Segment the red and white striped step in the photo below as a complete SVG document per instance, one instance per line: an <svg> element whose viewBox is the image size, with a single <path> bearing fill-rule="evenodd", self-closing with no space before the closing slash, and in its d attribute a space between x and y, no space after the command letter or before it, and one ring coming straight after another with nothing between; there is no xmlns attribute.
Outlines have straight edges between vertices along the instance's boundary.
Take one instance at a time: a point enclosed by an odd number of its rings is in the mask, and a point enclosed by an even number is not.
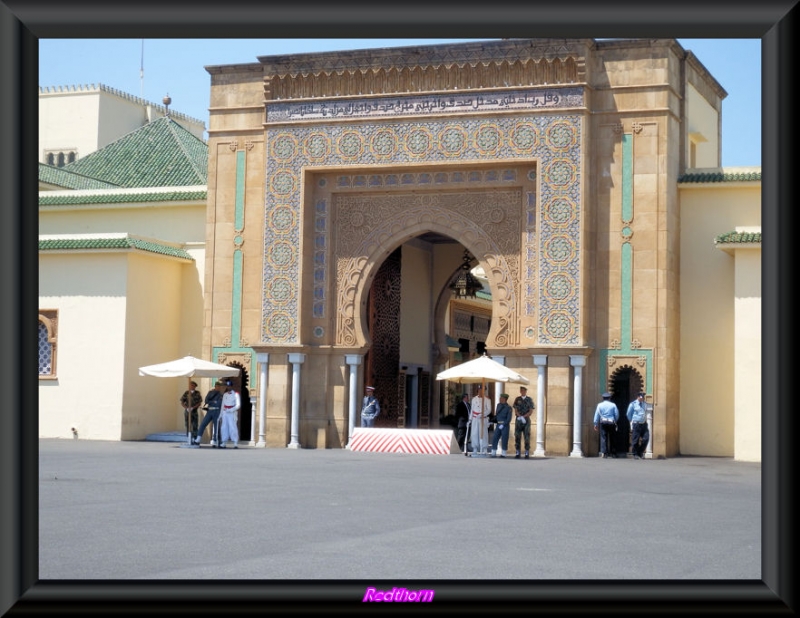
<svg viewBox="0 0 800 618"><path fill-rule="evenodd" d="M352 451L369 452L400 453L431 454L462 454L452 430L407 429L393 428L355 428L348 448Z"/></svg>

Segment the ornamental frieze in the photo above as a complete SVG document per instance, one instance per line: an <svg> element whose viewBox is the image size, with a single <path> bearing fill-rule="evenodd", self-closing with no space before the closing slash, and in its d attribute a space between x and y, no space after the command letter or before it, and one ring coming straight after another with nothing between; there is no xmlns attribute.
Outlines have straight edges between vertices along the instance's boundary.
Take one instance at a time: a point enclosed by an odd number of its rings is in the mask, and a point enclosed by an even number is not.
<svg viewBox="0 0 800 618"><path fill-rule="evenodd" d="M578 87L523 91L434 95L385 98L294 103L271 103L267 106L266 123L281 123L317 120L414 116L434 114L461 114L469 112L527 111L541 109L563 109L583 106L583 89Z"/></svg>

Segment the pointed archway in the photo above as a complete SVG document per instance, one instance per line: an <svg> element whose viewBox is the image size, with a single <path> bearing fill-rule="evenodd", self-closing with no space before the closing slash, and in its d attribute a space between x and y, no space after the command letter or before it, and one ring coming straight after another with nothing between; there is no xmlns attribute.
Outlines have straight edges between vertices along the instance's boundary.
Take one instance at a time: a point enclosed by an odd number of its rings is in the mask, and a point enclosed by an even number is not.
<svg viewBox="0 0 800 618"><path fill-rule="evenodd" d="M493 308L492 330L487 338L487 344L496 347L507 347L519 344L519 274L521 230L520 225L521 194L515 190L483 192L479 195L445 194L390 196L344 196L347 215L337 216L337 231L336 258L338 265L335 295L336 309L336 344L350 347L367 347L370 343L368 331L368 294L378 269L389 254L402 244L412 238L431 232L457 239L477 260L485 272L491 289ZM497 223L495 229L484 222L479 205L491 202ZM392 209L382 208L381 201L391 199ZM458 208L464 199L469 201L468 207Z"/></svg>

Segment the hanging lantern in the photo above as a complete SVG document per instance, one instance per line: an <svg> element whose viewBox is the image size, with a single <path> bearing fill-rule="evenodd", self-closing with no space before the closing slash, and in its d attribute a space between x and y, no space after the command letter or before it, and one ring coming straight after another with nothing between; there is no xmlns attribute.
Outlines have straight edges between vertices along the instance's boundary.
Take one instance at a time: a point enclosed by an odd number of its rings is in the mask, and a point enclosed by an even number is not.
<svg viewBox="0 0 800 618"><path fill-rule="evenodd" d="M465 249L459 273L450 285L450 289L454 291L456 298L475 298L478 291L483 290L483 284L471 273L473 257Z"/></svg>

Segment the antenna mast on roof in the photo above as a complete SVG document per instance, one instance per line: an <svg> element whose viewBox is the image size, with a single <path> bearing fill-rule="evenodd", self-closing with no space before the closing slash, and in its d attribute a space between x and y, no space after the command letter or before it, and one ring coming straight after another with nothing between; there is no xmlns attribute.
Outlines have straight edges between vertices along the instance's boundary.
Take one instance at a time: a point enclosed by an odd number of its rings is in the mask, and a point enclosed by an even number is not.
<svg viewBox="0 0 800 618"><path fill-rule="evenodd" d="M144 72L144 39L142 39L141 44L141 52L140 75L140 80L141 98L144 98L143 86Z"/></svg>

